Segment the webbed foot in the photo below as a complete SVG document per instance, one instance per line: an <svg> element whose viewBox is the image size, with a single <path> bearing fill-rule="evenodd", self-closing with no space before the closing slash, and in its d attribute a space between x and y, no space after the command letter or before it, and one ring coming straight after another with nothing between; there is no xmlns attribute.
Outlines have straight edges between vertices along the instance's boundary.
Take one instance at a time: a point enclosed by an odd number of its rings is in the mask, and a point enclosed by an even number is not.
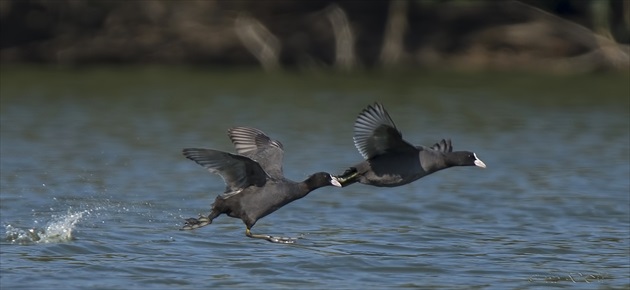
<svg viewBox="0 0 630 290"><path fill-rule="evenodd" d="M298 238L285 237L281 237L267 236L267 240L270 242L276 243L291 244L296 243Z"/></svg>
<svg viewBox="0 0 630 290"><path fill-rule="evenodd" d="M255 234L251 233L250 229L246 229L246 236L253 238L263 239L273 243L277 243L290 244L296 243L298 239L303 237L301 236L297 238L283 237L276 237L268 235L260 234Z"/></svg>
<svg viewBox="0 0 630 290"><path fill-rule="evenodd" d="M198 218L190 218L186 219L184 226L179 230L190 230L202 227L208 225L212 223L212 219L209 218L209 216L204 216L200 214Z"/></svg>
<svg viewBox="0 0 630 290"><path fill-rule="evenodd" d="M344 187L348 185L352 184L358 181L359 174L357 170L354 168L348 168L343 174L336 176L334 176L340 184Z"/></svg>

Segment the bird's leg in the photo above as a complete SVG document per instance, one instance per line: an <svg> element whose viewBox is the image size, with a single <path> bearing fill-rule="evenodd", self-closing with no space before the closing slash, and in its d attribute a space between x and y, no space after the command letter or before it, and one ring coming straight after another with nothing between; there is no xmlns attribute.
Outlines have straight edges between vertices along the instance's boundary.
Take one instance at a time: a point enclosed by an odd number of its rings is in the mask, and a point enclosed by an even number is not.
<svg viewBox="0 0 630 290"><path fill-rule="evenodd" d="M208 216L204 216L200 214L198 218L189 218L185 220L185 224L184 225L180 230L190 230L202 227L211 224L213 219L217 217L220 214L218 214L214 211L212 211Z"/></svg>
<svg viewBox="0 0 630 290"><path fill-rule="evenodd" d="M344 187L357 181L356 180L356 179L359 175L358 171L354 168L349 168L342 174L338 176L335 176L341 185Z"/></svg>
<svg viewBox="0 0 630 290"><path fill-rule="evenodd" d="M290 244L295 243L297 239L292 238L288 237L276 237L268 235L260 234L255 234L251 233L250 228L246 228L246 236L253 238L263 239L269 241L269 242L278 243Z"/></svg>

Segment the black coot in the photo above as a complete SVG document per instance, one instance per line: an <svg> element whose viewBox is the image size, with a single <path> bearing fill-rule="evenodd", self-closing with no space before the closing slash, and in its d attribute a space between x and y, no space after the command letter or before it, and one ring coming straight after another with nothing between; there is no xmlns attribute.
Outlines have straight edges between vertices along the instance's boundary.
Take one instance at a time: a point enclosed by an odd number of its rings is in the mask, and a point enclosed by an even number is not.
<svg viewBox="0 0 630 290"><path fill-rule="evenodd" d="M341 187L336 178L325 172L315 173L302 182L296 182L285 178L282 171L283 147L279 141L270 139L267 135L258 129L245 127L236 127L228 130L228 134L235 147L238 154L233 154L216 150L208 149L188 148L183 150L184 156L198 163L213 173L219 174L224 180L226 185L226 192L217 197L208 216L201 216L187 219L182 229L187 230L199 228L212 223L213 219L224 213L231 217L239 218L246 224L246 236L253 238L261 238L272 242L287 243L293 243L296 239L257 234L252 234L250 230L258 220L277 210L287 204L303 197L312 191L318 188L331 185Z"/></svg>
<svg viewBox="0 0 630 290"><path fill-rule="evenodd" d="M357 182L370 185L384 187L393 187L406 184L440 170L455 166L475 166L486 168L485 164L473 152L463 151L453 151L450 139L441 141L430 147L420 146L414 146L403 140L401 132L397 128L388 113L380 103L376 103L372 106L369 106L360 113L354 125L354 145L366 160L350 168L336 178L344 186Z"/></svg>

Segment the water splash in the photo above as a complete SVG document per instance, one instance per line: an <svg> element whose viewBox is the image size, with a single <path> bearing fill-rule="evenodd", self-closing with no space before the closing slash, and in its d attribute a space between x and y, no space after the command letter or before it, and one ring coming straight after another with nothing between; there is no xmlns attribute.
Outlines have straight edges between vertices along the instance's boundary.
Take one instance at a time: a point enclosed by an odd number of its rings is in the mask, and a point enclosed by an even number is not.
<svg viewBox="0 0 630 290"><path fill-rule="evenodd" d="M77 224L85 214L89 214L89 210L73 212L69 209L67 213L59 216L53 215L52 218L44 228L33 228L23 229L14 227L11 225L5 225L6 235L6 241L16 244L52 243L56 243L69 241L73 239L73 230Z"/></svg>

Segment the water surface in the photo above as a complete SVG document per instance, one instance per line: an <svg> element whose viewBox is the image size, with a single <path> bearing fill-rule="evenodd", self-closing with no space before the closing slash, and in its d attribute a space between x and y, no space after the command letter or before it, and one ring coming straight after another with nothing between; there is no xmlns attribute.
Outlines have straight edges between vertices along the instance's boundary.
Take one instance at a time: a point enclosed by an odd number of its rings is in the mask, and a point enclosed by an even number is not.
<svg viewBox="0 0 630 290"><path fill-rule="evenodd" d="M400 288L533 289L545 286L568 288L628 289L630 285L630 161L629 88L627 75L538 76L523 74L378 73L353 75L309 73L264 74L251 72L151 68L67 71L63 70L4 68L1 75L0 222L6 231L0 242L1 288L128 289L270 288L275 289L373 289ZM322 188L259 221L253 232L302 237L292 246L245 238L243 222L222 215L210 226L193 231L178 231L183 219L207 212L215 196L225 188L221 179L180 155L183 147L204 147L233 151L225 130L236 125L256 126L282 142L285 148L284 171L289 178L299 180L316 171L340 172L362 159L352 143L352 124L358 112L374 101L382 101L407 141L427 145L450 137L456 150L473 150L489 166L485 170L473 167L448 169L399 188L380 188L358 185L342 188Z"/></svg>

